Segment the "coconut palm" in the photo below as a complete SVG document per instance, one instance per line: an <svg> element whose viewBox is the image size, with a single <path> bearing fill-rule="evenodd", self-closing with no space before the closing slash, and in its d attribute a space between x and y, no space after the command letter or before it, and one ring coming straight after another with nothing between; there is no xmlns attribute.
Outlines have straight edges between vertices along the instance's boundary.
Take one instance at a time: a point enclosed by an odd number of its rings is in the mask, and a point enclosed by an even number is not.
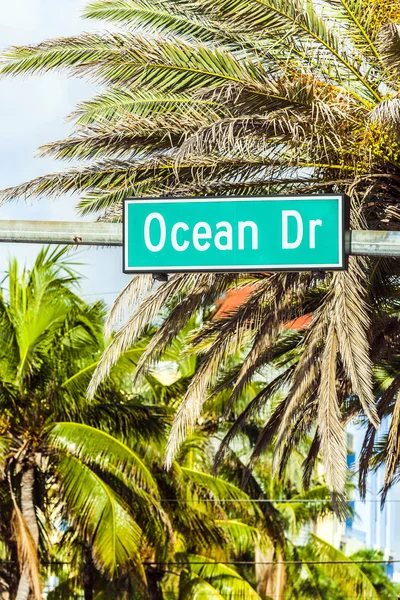
<svg viewBox="0 0 400 600"><path fill-rule="evenodd" d="M0 429L1 501L8 508L1 515L12 517L11 522L2 521L6 541L10 542L9 528L11 524L16 543L20 565L20 579L15 595L16 599L41 598L40 557L46 555L47 520L58 521L63 531L70 522L74 531L87 546L88 555L95 567L112 577L127 569L135 573L137 584L145 586L146 579L141 557L143 542L155 546L168 546L168 533L155 480L136 451L109 432L122 432L128 428L137 441L162 436L163 427L160 409L153 415L147 406L136 405L121 395L116 384L118 378L103 386L92 405L86 403L84 393L78 393L78 381L86 376L104 346L102 327L104 308L101 303L86 305L73 290L79 280L62 250L40 250L32 269L19 270L16 260L10 263L4 288L0 295ZM11 560L16 557L11 545L7 558ZM143 513L148 517L143 526L138 523ZM130 359L126 356L125 369Z"/></svg>
<svg viewBox="0 0 400 600"><path fill-rule="evenodd" d="M122 199L128 196L293 193L346 192L351 204L350 224L352 228L396 229L399 225L398 185L399 181L398 117L399 31L400 8L398 2L354 0L199 0L194 3L172 0L92 0L85 11L86 18L107 20L120 28L116 31L50 40L36 45L15 47L5 53L2 74L11 75L64 69L97 82L106 88L93 99L79 105L72 117L76 127L70 138L44 146L40 152L63 160L82 159L82 165L3 191L2 200L37 195L58 195L70 191L80 194L80 210L84 213L99 211L103 219L120 220ZM247 345L252 349L237 378L231 404L275 342L282 322L296 317L313 306L313 319L304 342L304 351L291 377L292 384L275 423L276 451L279 460L287 434L295 425L307 406L310 423L317 424L329 487L335 494L342 494L347 470L343 410L350 393L358 398L358 408L375 428L379 421L374 401L370 352L371 312L382 313L381 297L399 271L393 261L351 259L347 273L325 274L323 284L314 273L240 276L229 274L177 274L152 293L114 339L97 372L91 392L124 350L131 346L166 301L179 302L141 362L141 368L155 359L199 306L208 306L231 286L251 283L251 293L240 309L227 317L204 351L203 361L177 414L167 453L166 465L170 465L179 446L194 425L231 346ZM149 290L151 281L144 275L132 281L130 296Z"/></svg>

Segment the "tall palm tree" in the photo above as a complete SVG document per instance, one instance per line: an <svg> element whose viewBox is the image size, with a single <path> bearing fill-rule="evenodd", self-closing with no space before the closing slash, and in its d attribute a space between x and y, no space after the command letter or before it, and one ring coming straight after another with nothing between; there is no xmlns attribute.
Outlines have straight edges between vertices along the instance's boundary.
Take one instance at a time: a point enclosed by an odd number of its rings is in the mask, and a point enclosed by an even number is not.
<svg viewBox="0 0 400 600"><path fill-rule="evenodd" d="M74 530L87 545L90 559L97 568L112 577L127 569L135 573L138 584L145 585L146 579L141 557L144 540L152 547L168 545L168 531L155 480L140 456L131 447L110 433L128 429L137 440L148 440L150 435L162 434L162 420L146 408L125 401L114 380L105 385L89 406L78 388L82 378L87 381L88 372L104 346L102 327L104 308L101 303L86 305L73 290L79 280L65 257L65 250L56 249L51 253L48 248L40 251L32 269L20 271L15 260L10 263L5 287L0 294L0 447L1 503L8 507L2 515L6 520L9 511L20 564L20 577L15 599L26 600L31 596L41 599L41 587L39 557L46 554L46 519L64 518L74 525ZM144 525L138 523L143 513L148 516ZM92 598L89 586L85 598ZM10 542L9 531L3 532ZM11 561L15 554L6 555Z"/></svg>
<svg viewBox="0 0 400 600"><path fill-rule="evenodd" d="M57 174L45 176L2 192L3 201L33 195L57 195L71 191L79 193L81 213L100 211L103 219L120 220L122 199L128 196L238 194L346 192L351 200L351 228L395 229L399 228L399 97L400 8L398 2L355 0L199 0L195 3L173 0L92 0L85 11L86 18L107 20L124 30L50 40L37 45L14 47L5 53L2 74L9 75L64 69L107 86L97 97L78 106L72 117L76 127L71 137L45 146L41 154L69 160L82 159L82 165ZM314 273L240 276L229 274L177 274L154 291L116 335L95 376L91 392L121 353L133 343L167 300L178 304L143 357L142 366L156 359L195 310L208 305L231 286L252 283L250 295L241 308L201 334L204 360L186 395L172 431L166 462L169 467L180 444L196 420L231 346L248 345L251 349L236 381L231 403L276 342L281 323L312 308L313 317L299 362L291 375L291 386L275 422L277 463L287 436L308 406L308 420L317 428L330 490L339 497L343 493L346 471L346 441L342 411L350 394L357 398L358 408L376 428L379 422L373 391L370 350L371 313L382 314L381 296L399 272L394 261L350 259L348 272L324 275L322 284ZM150 289L150 280L143 275L131 282L130 295Z"/></svg>

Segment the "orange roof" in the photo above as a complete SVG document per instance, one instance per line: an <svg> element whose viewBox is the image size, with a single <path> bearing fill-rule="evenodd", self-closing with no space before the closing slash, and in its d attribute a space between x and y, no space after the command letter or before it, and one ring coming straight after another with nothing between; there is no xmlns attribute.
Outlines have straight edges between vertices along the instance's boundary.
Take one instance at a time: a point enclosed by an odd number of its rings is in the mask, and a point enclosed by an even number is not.
<svg viewBox="0 0 400 600"><path fill-rule="evenodd" d="M213 320L228 317L228 315L237 309L248 298L255 287L255 284L249 284L245 286L229 290L222 299L216 302L217 310L213 316ZM307 328L311 322L312 318L312 314L310 313L291 320L281 325L285 329L299 330Z"/></svg>

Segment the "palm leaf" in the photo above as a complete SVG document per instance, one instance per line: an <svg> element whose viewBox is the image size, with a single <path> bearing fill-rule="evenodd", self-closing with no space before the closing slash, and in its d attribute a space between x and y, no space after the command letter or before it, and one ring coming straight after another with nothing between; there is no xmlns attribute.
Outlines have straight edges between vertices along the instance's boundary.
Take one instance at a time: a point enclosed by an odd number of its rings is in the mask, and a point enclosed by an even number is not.
<svg viewBox="0 0 400 600"><path fill-rule="evenodd" d="M133 564L135 568L135 574L139 580L145 581L145 576L139 553L143 539L142 530L132 517L127 508L121 500L109 486L93 471L76 458L71 456L56 463L57 475L60 482L63 498L74 521L91 542L94 559L98 568L114 576Z"/></svg>
<svg viewBox="0 0 400 600"><path fill-rule="evenodd" d="M199 43L189 44L180 39L175 40L159 38L156 42L144 36L110 33L105 35L90 34L44 42L35 46L20 46L9 49L5 54L6 61L0 72L6 75L47 71L63 68L69 68L76 72L88 75L101 83L130 85L135 81L135 87L145 86L167 91L180 92L215 86L227 81L246 83L256 89L258 83L262 85L265 80L263 67L239 60L230 52L222 47L213 47Z"/></svg>
<svg viewBox="0 0 400 600"><path fill-rule="evenodd" d="M12 520L12 527L17 544L18 554L18 559L21 569L21 573L28 575L29 580L32 587L33 596L35 600L41 600L42 596L42 589L37 548L25 519L15 499L13 499L14 510Z"/></svg>
<svg viewBox="0 0 400 600"><path fill-rule="evenodd" d="M284 36L288 27L293 49L300 46L302 52L307 52L313 62L313 53L328 51L326 61L319 61L318 67L325 69L332 79L339 82L343 87L359 101L367 106L372 102L380 100L380 96L372 84L362 73L356 61L346 52L340 39L334 31L328 27L311 2L304 5L297 1L281 0L241 0L233 3L229 0L220 0L214 5L217 10L217 16L224 20L227 26L231 29L235 26L239 28L246 27L246 31L251 30L255 32L262 30L265 35L275 31ZM296 36L299 42L295 42Z"/></svg>
<svg viewBox="0 0 400 600"><path fill-rule="evenodd" d="M260 597L247 581L243 578L231 567L217 562L212 561L207 557L196 555L189 555L188 560L190 567L190 571L211 585L227 600L238 598L245 600L260 600Z"/></svg>
<svg viewBox="0 0 400 600"><path fill-rule="evenodd" d="M345 486L347 470L347 454L346 437L338 404L336 386L336 365L337 337L332 323L328 330L325 348L322 357L318 410L318 425L326 480L330 489L339 496L343 494Z"/></svg>
<svg viewBox="0 0 400 600"><path fill-rule="evenodd" d="M88 389L88 394L89 398L93 397L97 387L109 373L112 367L117 361L123 352L133 345L142 332L145 327L152 323L154 318L157 316L167 299L171 300L185 289L195 282L196 275L180 274L176 274L165 283L161 285L151 294L144 300L137 310L117 333L103 355L94 373Z"/></svg>
<svg viewBox="0 0 400 600"><path fill-rule="evenodd" d="M229 545L232 549L235 556L240 556L248 552L253 553L256 547L259 547L266 544L263 533L257 528L237 520L226 519L217 521L218 526L222 528L226 532L229 537Z"/></svg>
<svg viewBox="0 0 400 600"><path fill-rule="evenodd" d="M226 37L216 24L212 26L209 20L197 16L193 11L185 10L185 5L180 6L175 3L170 6L165 2L145 0L94 0L86 6L83 14L84 18L106 20L126 25L129 29L152 33L157 32L173 33L187 39L194 39L206 42L213 41L219 37Z"/></svg>
<svg viewBox="0 0 400 600"><path fill-rule="evenodd" d="M203 597L212 600L224 600L224 597L210 584L193 573L187 571L184 568L181 572L179 583L179 600L196 600Z"/></svg>
<svg viewBox="0 0 400 600"><path fill-rule="evenodd" d="M399 50L400 48L400 26L396 23L387 23L380 31L377 44L381 54L382 58L388 69L393 69L397 75L400 68Z"/></svg>
<svg viewBox="0 0 400 600"><path fill-rule="evenodd" d="M358 50L367 56L376 63L381 61L381 57L375 43L375 25L374 12L376 10L372 2L368 5L362 0L327 0L333 9L329 17L346 29L351 38L352 42Z"/></svg>
<svg viewBox="0 0 400 600"><path fill-rule="evenodd" d="M61 449L89 465L96 465L106 471L109 464L113 467L122 471L127 477L131 477L135 482L157 496L157 486L150 471L139 456L124 444L109 434L82 423L55 423L50 426L47 434L48 442L52 447Z"/></svg>
<svg viewBox="0 0 400 600"><path fill-rule="evenodd" d="M83 126L105 120L111 123L117 122L128 114L136 115L137 117L148 118L156 115L173 114L177 117L185 115L194 119L199 116L202 120L205 116L213 117L219 108L217 103L206 99L193 99L192 95L184 93L179 94L169 93L164 93L154 90L132 89L119 86L111 87L91 100L78 104L77 108L69 118L76 120L78 126Z"/></svg>
<svg viewBox="0 0 400 600"><path fill-rule="evenodd" d="M239 507L244 512L250 515L258 514L259 510L257 504L253 502L250 497L246 493L236 486L226 481L219 477L215 477L205 472L182 467L182 471L188 480L194 484L200 490L218 500L223 504L226 499L232 508Z"/></svg>
<svg viewBox="0 0 400 600"><path fill-rule="evenodd" d="M341 562L345 564L325 564L324 569L331 577L340 581L340 586L343 593L352 596L355 592L360 600L378 600L379 596L374 586L368 577L361 569L359 565L355 563L341 551L335 548L325 541L311 534L311 542L315 550L318 554L318 559L326 561Z"/></svg>
<svg viewBox="0 0 400 600"><path fill-rule="evenodd" d="M357 263L356 260L351 260L348 271L336 275L333 280L333 288L335 292L335 303L334 307L339 350L349 379L352 383L353 391L358 396L366 414L374 425L378 426L379 421L375 406L372 382L372 366L369 354L368 334L369 328L369 319L365 293L360 283L362 270L362 265Z"/></svg>

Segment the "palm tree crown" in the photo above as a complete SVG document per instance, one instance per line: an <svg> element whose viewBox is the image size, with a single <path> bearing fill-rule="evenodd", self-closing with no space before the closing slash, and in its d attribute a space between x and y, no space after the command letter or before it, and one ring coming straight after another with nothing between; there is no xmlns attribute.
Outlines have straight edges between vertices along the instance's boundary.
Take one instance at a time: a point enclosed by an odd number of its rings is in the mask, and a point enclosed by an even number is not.
<svg viewBox="0 0 400 600"><path fill-rule="evenodd" d="M3 75L65 69L76 75L88 77L106 87L97 97L78 106L73 116L75 131L69 138L42 147L42 154L68 160L81 159L82 165L54 175L45 176L2 192L3 201L30 195L55 195L72 191L79 193L81 213L100 211L102 219L120 220L122 200L128 196L223 194L346 192L351 200L351 228L395 229L399 227L399 88L400 8L398 2L351 0L212 0L185 1L93 0L84 11L87 18L107 20L120 28L114 32L50 40L37 45L11 48L4 56ZM381 410L375 406L371 361L385 357L385 340L393 331L392 311L397 302L394 284L399 270L394 261L351 259L348 272L324 275L323 280L313 274L195 275L177 274L152 293L115 337L97 371L91 393L123 351L131 345L167 301L176 305L142 357L137 375L157 358L200 305L207 307L232 286L252 284L250 297L239 309L218 322L207 323L193 344L203 356L202 364L190 386L176 418L167 455L168 466L188 430L192 428L232 348L240 346L249 350L236 379L230 407L259 367L269 361L275 344L283 344L281 324L302 314L314 314L309 330L292 348L293 364L286 381L287 395L259 441L258 452L275 437L277 465L301 430L315 431L315 446L322 449L329 486L335 495L343 493L346 471L345 420L360 412L377 428ZM396 435L389 436L387 486L391 483L400 452ZM121 299L148 291L152 284L146 276L134 279ZM267 390L252 408L268 400ZM370 341L377 343L371 356ZM391 422L397 432L398 419Z"/></svg>

